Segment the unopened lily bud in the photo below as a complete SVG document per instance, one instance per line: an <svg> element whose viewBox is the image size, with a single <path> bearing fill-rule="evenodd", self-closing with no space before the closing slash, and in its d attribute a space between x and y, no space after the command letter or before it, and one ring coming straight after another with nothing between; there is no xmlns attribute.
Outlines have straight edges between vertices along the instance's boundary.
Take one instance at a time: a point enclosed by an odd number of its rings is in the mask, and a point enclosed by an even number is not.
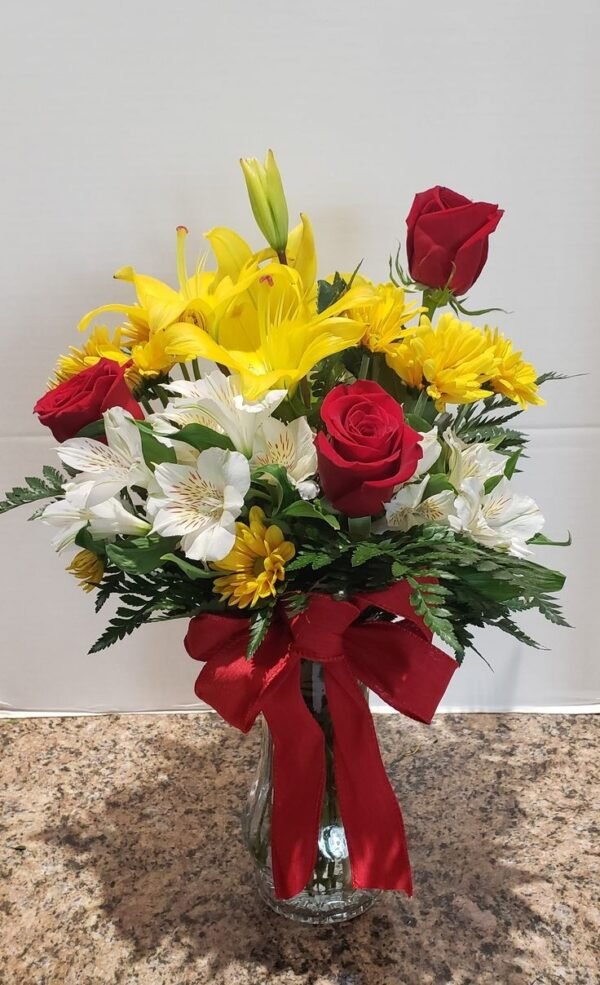
<svg viewBox="0 0 600 985"><path fill-rule="evenodd" d="M285 253L288 237L288 209L280 174L273 152L269 149L264 166L255 158L241 159L241 164L246 182L252 210L257 224L271 247L279 254Z"/></svg>

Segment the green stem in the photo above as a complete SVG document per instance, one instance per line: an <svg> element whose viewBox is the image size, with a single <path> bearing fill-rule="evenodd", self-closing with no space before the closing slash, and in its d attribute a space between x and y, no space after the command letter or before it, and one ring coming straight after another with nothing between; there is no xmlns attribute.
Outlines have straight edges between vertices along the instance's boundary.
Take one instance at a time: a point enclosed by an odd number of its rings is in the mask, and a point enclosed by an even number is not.
<svg viewBox="0 0 600 985"><path fill-rule="evenodd" d="M428 289L423 292L422 303L423 307L427 308L425 314L431 321L438 305L434 293Z"/></svg>
<svg viewBox="0 0 600 985"><path fill-rule="evenodd" d="M154 412L153 408L148 398L144 395L140 394L138 397L139 402L140 402L148 414L153 414Z"/></svg>
<svg viewBox="0 0 600 985"><path fill-rule="evenodd" d="M382 358L383 358L381 354L374 354L371 367L371 379L375 382L379 382L380 372L381 372Z"/></svg>
<svg viewBox="0 0 600 985"><path fill-rule="evenodd" d="M299 388L302 399L305 406L308 411L311 407L311 394L310 385L307 377L303 377L299 384Z"/></svg>
<svg viewBox="0 0 600 985"><path fill-rule="evenodd" d="M192 368L195 380L200 380L201 376L198 360L196 357L192 361Z"/></svg>
<svg viewBox="0 0 600 985"><path fill-rule="evenodd" d="M364 351L362 357L358 375L358 379L363 380L368 379L370 364L370 357L368 351Z"/></svg>
<svg viewBox="0 0 600 985"><path fill-rule="evenodd" d="M168 403L168 398L161 386L156 386L156 392L158 397L163 407L166 407Z"/></svg>
<svg viewBox="0 0 600 985"><path fill-rule="evenodd" d="M179 363L180 367L183 378L187 381L190 381L190 377L189 372L186 365L183 363Z"/></svg>

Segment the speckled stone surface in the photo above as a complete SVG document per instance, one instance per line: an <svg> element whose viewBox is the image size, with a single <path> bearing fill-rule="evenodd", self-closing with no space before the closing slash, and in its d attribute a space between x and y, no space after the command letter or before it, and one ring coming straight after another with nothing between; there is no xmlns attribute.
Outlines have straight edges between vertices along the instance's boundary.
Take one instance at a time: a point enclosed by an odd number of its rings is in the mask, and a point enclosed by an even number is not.
<svg viewBox="0 0 600 985"><path fill-rule="evenodd" d="M429 729L396 716L376 717L384 757L404 810L415 876L415 898L387 893L370 913L349 924L331 928L296 926L264 909L256 897L240 831L239 816L257 753L257 733L242 737L211 714L0 721L1 789L0 982L4 985L168 985L431 985L555 985L596 985L599 981L598 837L600 716L441 715Z"/></svg>

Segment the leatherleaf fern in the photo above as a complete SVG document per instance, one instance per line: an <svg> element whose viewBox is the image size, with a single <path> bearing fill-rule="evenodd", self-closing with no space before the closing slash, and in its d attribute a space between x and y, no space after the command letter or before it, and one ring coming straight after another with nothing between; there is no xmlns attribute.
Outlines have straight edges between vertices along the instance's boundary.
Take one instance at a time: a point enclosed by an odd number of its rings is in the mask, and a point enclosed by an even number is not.
<svg viewBox="0 0 600 985"><path fill-rule="evenodd" d="M489 549L441 525L427 524L404 533L384 533L360 542L326 523L278 516L274 518L301 546L287 567L285 587L277 598L286 606L290 617L303 609L311 592L321 592L347 599L360 592L382 589L402 579L411 586L411 604L433 633L453 650L459 663L473 642L473 628L493 626L530 646L539 647L516 623L515 614L534 609L555 624L567 626L554 595L564 586L564 575L530 560ZM121 639L145 623L192 616L205 612L222 612L250 619L249 655L253 655L268 630L276 599L243 613L224 606L213 589L214 572L167 551L170 546L165 542L163 554L154 544L155 567L148 572L147 551L140 546L138 571L130 553L126 563L118 550L111 549L104 557L105 573L97 598L97 610L113 595L121 601L105 632L91 649L94 653ZM368 610L367 618L387 618L383 611Z"/></svg>
<svg viewBox="0 0 600 985"><path fill-rule="evenodd" d="M530 609L537 610L550 621L560 625L568 626L553 595L563 587L565 576L532 561L487 548L440 525L428 524L407 533L383 536L358 543L339 535L324 542L322 532L311 542L310 531L306 531L303 546L288 567L289 577L304 594L319 591L351 597L356 592L380 589L405 578L412 588L411 604L434 634L454 650L457 659L461 661L467 648L473 645L472 628L492 625L532 647L540 646L520 629L513 619L514 613Z"/></svg>

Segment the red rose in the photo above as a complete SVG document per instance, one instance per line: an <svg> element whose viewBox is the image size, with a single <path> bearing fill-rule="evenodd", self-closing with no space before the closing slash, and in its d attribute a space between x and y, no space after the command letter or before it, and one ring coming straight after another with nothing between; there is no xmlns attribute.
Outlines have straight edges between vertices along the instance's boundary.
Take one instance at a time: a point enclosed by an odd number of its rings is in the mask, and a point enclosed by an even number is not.
<svg viewBox="0 0 600 985"><path fill-rule="evenodd" d="M119 406L130 412L136 419L143 419L144 415L140 406L131 394L124 377L126 367L103 357L98 363L82 371L49 391L37 401L34 411L39 417L41 423L48 427L58 441L62 442L76 435L84 426L100 419L104 411L115 406Z"/></svg>
<svg viewBox="0 0 600 985"><path fill-rule="evenodd" d="M489 235L495 230L503 214L497 206L482 202L474 202L445 187L437 186L416 195L407 220L407 251L410 274L415 281L432 288L442 288L449 286L456 296L464 295L477 280L487 260Z"/></svg>
<svg viewBox="0 0 600 985"><path fill-rule="evenodd" d="M321 431L316 439L321 484L326 495L335 507L352 518L380 513L385 502L389 501L395 487L411 478L422 456L421 435L406 424L401 406L376 382L358 381L350 385L339 385L329 392L322 403L321 416L327 428L327 435Z"/></svg>

